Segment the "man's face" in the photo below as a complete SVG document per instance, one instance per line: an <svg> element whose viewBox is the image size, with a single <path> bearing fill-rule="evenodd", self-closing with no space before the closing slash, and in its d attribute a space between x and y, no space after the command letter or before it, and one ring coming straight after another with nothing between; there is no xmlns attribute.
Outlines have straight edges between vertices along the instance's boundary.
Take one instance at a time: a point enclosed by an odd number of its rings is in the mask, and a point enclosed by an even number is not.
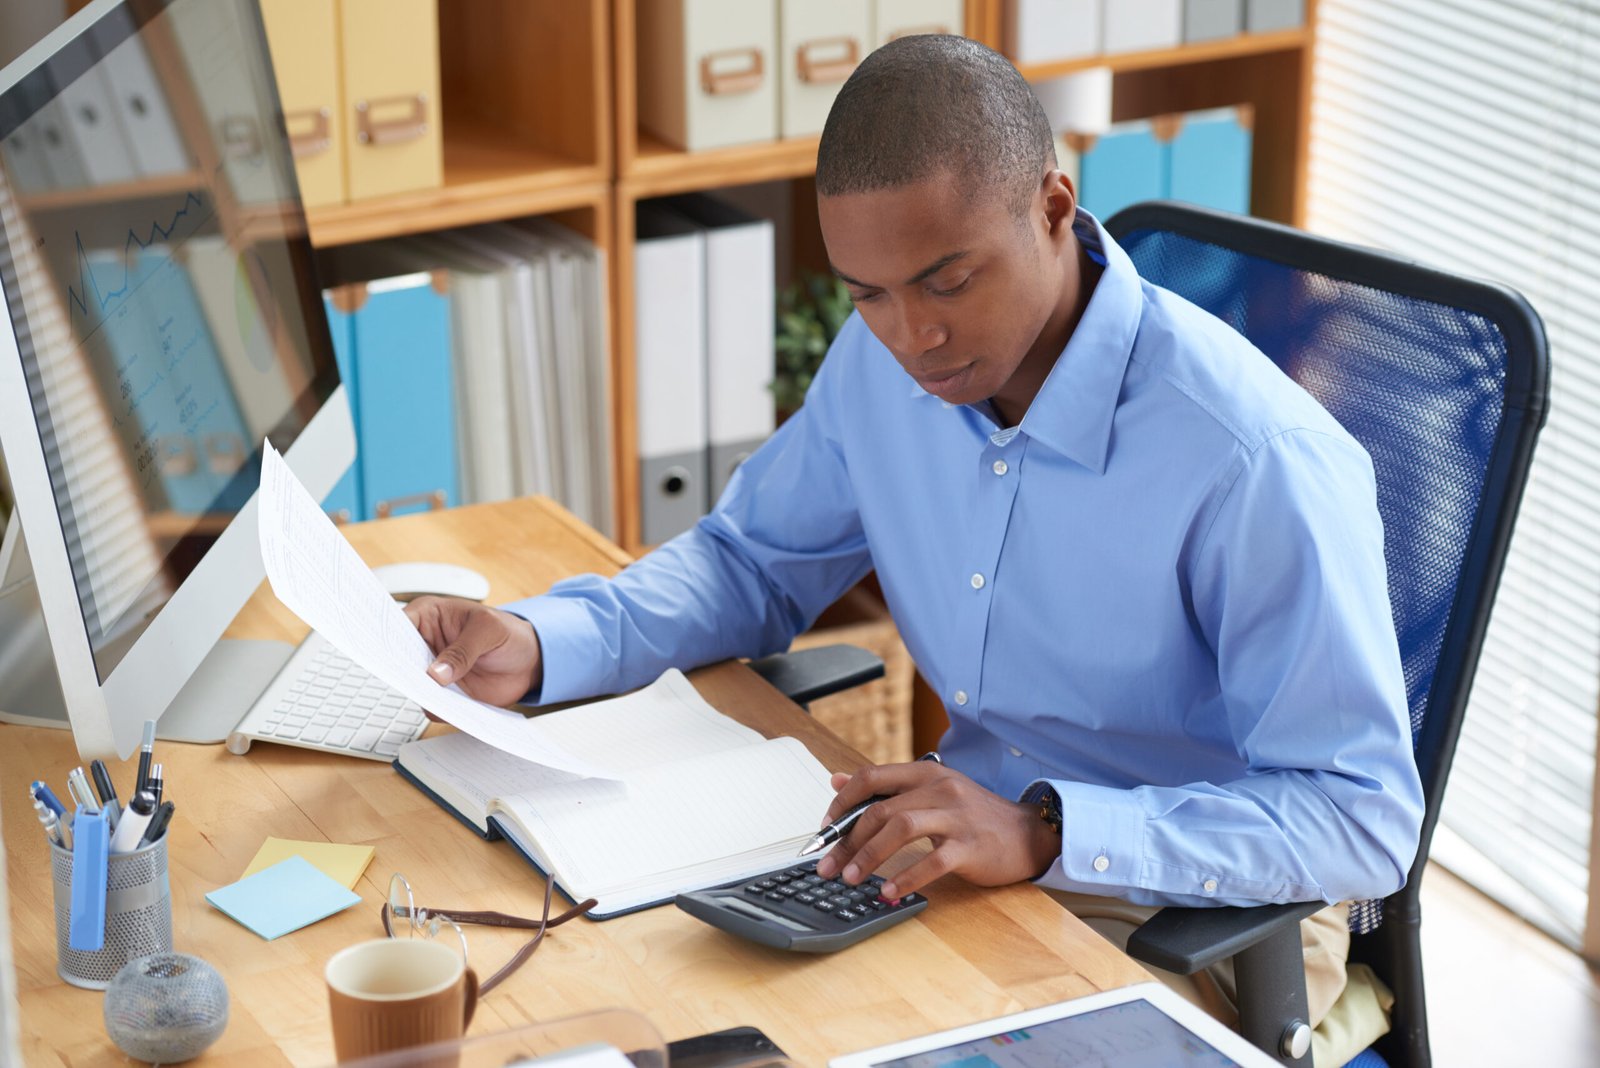
<svg viewBox="0 0 1600 1068"><path fill-rule="evenodd" d="M1062 279L1052 250L1042 204L1027 224L1017 219L1002 192L986 191L966 196L955 181L943 177L872 192L819 197L820 225L833 269L845 283L867 326L922 388L948 402L968 405L997 395L1016 372L1060 299Z"/></svg>

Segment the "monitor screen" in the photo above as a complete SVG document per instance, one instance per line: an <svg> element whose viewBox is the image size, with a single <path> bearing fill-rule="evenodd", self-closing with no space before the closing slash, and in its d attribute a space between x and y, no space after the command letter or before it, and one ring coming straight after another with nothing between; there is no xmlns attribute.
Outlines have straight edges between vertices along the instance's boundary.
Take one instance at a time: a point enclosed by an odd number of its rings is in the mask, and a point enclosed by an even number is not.
<svg viewBox="0 0 1600 1068"><path fill-rule="evenodd" d="M102 683L247 500L258 482L262 439L285 451L339 384L259 16L253 0L126 0L0 94L0 272L94 663Z"/></svg>

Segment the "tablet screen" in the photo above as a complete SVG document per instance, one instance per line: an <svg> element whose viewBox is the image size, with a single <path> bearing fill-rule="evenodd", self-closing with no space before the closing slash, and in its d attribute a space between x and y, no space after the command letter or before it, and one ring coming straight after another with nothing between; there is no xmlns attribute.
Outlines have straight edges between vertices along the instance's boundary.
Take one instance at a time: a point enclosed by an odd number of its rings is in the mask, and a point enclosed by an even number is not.
<svg viewBox="0 0 1600 1068"><path fill-rule="evenodd" d="M943 1048L876 1063L875 1068L1055 1068L1066 1065L1087 1068L1237 1068L1237 1063L1148 1002L1141 999L1113 1005L1073 1016L961 1042Z"/></svg>

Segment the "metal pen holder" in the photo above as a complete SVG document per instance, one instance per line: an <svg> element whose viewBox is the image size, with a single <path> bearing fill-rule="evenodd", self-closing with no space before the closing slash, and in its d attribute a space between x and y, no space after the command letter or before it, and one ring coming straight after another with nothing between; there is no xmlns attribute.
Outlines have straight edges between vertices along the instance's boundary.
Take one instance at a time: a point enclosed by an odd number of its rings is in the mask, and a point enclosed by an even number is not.
<svg viewBox="0 0 1600 1068"><path fill-rule="evenodd" d="M104 990L127 961L172 949L172 912L167 853L167 834L134 852L109 855L108 862L104 944L96 951L73 950L70 946L71 886L74 857L72 851L55 844L51 846L58 973L65 982L82 988Z"/></svg>

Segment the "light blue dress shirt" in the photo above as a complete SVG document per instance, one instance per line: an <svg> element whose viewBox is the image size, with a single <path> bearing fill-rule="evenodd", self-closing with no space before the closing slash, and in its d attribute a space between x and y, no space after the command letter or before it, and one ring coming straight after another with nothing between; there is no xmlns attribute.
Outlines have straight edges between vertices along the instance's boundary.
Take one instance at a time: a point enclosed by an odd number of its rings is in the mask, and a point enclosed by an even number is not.
<svg viewBox="0 0 1600 1068"><path fill-rule="evenodd" d="M1326 411L1229 327L1167 291L1141 282L1124 252L1083 212L1074 229L1104 270L1080 324L1018 427L999 428L988 405L954 407L921 390L856 316L835 341L802 409L741 467L712 515L610 580L581 576L510 608L536 626L545 660L541 700L552 702L635 688L667 669L782 650L829 604L875 567L893 617L922 674L942 697L952 725L939 746L945 763L1008 799L1035 799L1047 785L1059 794L1064 817L1062 853L1041 884L1145 904L1229 904L1380 897L1402 886L1417 846L1424 801L1414 763L1369 457Z"/></svg>

